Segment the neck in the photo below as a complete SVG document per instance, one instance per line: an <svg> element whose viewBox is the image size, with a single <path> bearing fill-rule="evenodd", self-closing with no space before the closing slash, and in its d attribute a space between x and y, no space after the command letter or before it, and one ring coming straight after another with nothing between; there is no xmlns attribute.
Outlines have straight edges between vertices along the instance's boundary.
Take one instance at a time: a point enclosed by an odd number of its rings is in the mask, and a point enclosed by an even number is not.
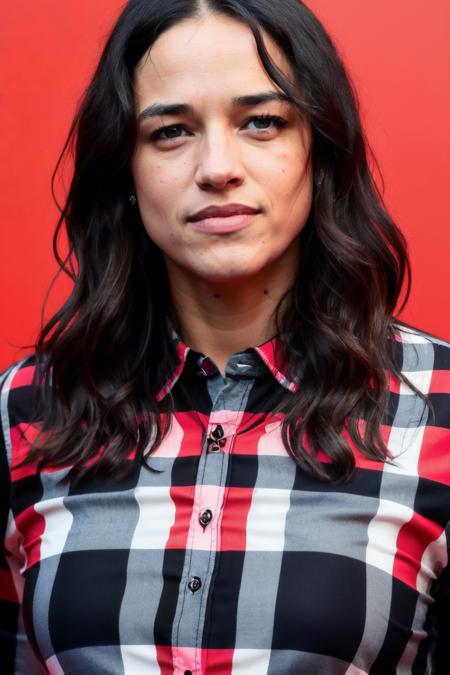
<svg viewBox="0 0 450 675"><path fill-rule="evenodd" d="M244 349L264 343L276 334L275 310L281 299L293 284L294 274L287 274L285 264L283 269L264 270L260 275L234 283L211 283L191 276L168 262L167 266L172 300L175 313L174 320L180 336L186 344L196 351L202 352L212 358L222 374L231 355Z"/></svg>

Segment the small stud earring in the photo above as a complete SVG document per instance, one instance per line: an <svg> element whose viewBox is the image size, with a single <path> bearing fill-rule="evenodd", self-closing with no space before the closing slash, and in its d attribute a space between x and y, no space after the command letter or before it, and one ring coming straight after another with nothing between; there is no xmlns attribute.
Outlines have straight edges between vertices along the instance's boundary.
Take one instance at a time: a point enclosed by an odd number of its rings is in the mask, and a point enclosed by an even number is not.
<svg viewBox="0 0 450 675"><path fill-rule="evenodd" d="M137 199L136 195L132 194L129 197L129 203L133 206L135 206L137 203Z"/></svg>
<svg viewBox="0 0 450 675"><path fill-rule="evenodd" d="M320 187L322 185L324 178L324 172L325 171L321 170L318 175L319 176L315 179L315 183L317 187Z"/></svg>

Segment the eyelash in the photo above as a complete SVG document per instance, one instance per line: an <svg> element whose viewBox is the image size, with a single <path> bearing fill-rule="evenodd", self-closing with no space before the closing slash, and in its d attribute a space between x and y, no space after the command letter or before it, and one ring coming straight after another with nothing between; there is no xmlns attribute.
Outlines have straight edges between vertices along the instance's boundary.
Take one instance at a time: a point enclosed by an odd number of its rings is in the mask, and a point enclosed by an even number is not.
<svg viewBox="0 0 450 675"><path fill-rule="evenodd" d="M288 121L276 115L262 114L264 115L251 116L246 122L244 126L253 121L270 121L278 129L286 127L288 123ZM172 139L168 138L161 138L161 135L166 131L170 129L185 129L183 125L178 124L174 125L170 125L162 127L154 131L150 136L150 140L153 141L164 140L162 141L178 140L182 136L177 136ZM261 132L267 131L270 129L262 129Z"/></svg>

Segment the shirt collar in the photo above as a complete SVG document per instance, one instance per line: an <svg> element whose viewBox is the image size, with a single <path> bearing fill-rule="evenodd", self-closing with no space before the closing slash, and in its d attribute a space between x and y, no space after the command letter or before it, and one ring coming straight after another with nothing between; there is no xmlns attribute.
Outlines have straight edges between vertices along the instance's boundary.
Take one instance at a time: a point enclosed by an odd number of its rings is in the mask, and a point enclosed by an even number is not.
<svg viewBox="0 0 450 675"><path fill-rule="evenodd" d="M250 348L244 352L255 352L279 384L292 393L298 389L298 382L293 378L288 375L289 371L289 360L286 354L279 337L276 336L259 346ZM170 393L182 374L185 368L191 348L186 345L177 334L174 329L172 333L172 338L176 343L177 363L171 375L157 394L157 400L161 401ZM203 355L199 355L199 359L204 364L210 360Z"/></svg>
<svg viewBox="0 0 450 675"><path fill-rule="evenodd" d="M259 355L261 359L275 378L283 387L292 392L297 391L298 383L293 377L288 375L290 371L290 362L279 337L275 337L263 344L254 348L254 351Z"/></svg>

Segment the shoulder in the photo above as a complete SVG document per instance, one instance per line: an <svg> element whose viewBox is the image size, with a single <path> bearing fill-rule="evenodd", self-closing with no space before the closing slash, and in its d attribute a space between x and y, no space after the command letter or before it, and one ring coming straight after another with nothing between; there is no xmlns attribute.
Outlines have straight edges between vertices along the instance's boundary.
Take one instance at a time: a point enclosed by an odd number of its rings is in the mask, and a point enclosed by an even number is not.
<svg viewBox="0 0 450 675"><path fill-rule="evenodd" d="M0 376L0 403L2 444L9 457L15 435L33 423L36 417L36 408L38 387L36 383L37 361L35 355L30 355L7 368Z"/></svg>
<svg viewBox="0 0 450 675"><path fill-rule="evenodd" d="M19 404L32 399L36 391L36 386L35 382L38 367L36 357L32 354L13 364L0 374L0 389L2 416L5 411L5 406L9 408L15 404Z"/></svg>
<svg viewBox="0 0 450 675"><path fill-rule="evenodd" d="M397 363L404 379L398 383L393 400L393 425L396 435L409 434L418 447L422 444L422 454L426 453L436 469L445 465L446 469L446 482L450 484L450 343L430 334L403 324L397 324L396 344L398 358ZM419 391L421 399L416 396Z"/></svg>
<svg viewBox="0 0 450 675"><path fill-rule="evenodd" d="M396 358L397 366L403 377L403 381L399 384L400 404L403 400L403 407L414 408L420 407L418 402L412 398L410 394L420 392L428 402L430 411L429 424L448 430L450 429L450 343L437 337L413 327L401 323L396 325Z"/></svg>
<svg viewBox="0 0 450 675"><path fill-rule="evenodd" d="M402 323L396 323L396 354L400 370L409 378L422 379L426 376L440 380L441 385L450 395L450 342L418 329ZM422 378L419 378L418 373L422 373Z"/></svg>

